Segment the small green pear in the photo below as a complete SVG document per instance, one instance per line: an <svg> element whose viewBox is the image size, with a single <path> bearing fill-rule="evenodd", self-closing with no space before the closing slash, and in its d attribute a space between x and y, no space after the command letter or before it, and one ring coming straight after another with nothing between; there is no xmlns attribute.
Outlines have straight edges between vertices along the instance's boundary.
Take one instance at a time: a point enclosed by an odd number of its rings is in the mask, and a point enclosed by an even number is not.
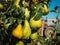
<svg viewBox="0 0 60 45"><path fill-rule="evenodd" d="M40 41L39 42L38 40L37 45L42 45Z"/></svg>
<svg viewBox="0 0 60 45"><path fill-rule="evenodd" d="M48 14L49 11L49 7L48 9L47 5L44 4L43 11L44 16L45 15Z"/></svg>
<svg viewBox="0 0 60 45"><path fill-rule="evenodd" d="M3 9L4 6L0 3L0 9Z"/></svg>
<svg viewBox="0 0 60 45"><path fill-rule="evenodd" d="M27 39L30 37L31 33L31 29L28 21L26 19L24 22L23 31L24 37L22 38Z"/></svg>
<svg viewBox="0 0 60 45"><path fill-rule="evenodd" d="M20 4L19 6L20 0L14 0L14 5L19 8L20 8Z"/></svg>
<svg viewBox="0 0 60 45"><path fill-rule="evenodd" d="M25 9L25 14L24 14L26 19L29 19L30 15L30 10L29 12L28 8Z"/></svg>
<svg viewBox="0 0 60 45"><path fill-rule="evenodd" d="M24 42L22 41L20 41L15 44L17 45L24 45Z"/></svg>
<svg viewBox="0 0 60 45"><path fill-rule="evenodd" d="M15 5L19 5L20 0L15 0L14 3Z"/></svg>
<svg viewBox="0 0 60 45"><path fill-rule="evenodd" d="M35 41L38 39L38 33L36 32L32 34L31 34L30 38Z"/></svg>
<svg viewBox="0 0 60 45"><path fill-rule="evenodd" d="M40 19L36 21L32 18L34 18L33 16L30 20L30 25L33 29L38 28L40 28L42 25L42 19Z"/></svg>

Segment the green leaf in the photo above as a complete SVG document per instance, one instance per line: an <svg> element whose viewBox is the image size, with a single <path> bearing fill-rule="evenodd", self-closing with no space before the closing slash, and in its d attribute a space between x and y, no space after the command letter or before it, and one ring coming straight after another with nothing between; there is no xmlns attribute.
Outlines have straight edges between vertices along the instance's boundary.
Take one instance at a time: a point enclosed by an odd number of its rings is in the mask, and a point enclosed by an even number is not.
<svg viewBox="0 0 60 45"><path fill-rule="evenodd" d="M39 8L40 10L40 5L42 4L36 4L36 6L34 8L34 12L38 12Z"/></svg>
<svg viewBox="0 0 60 45"><path fill-rule="evenodd" d="M41 6L42 8L42 4L40 3L41 4L36 4L34 11L35 14L33 15L35 15L34 20L38 20L42 17L43 13Z"/></svg>
<svg viewBox="0 0 60 45"><path fill-rule="evenodd" d="M38 20L43 16L41 15L43 14L41 10L40 12L38 12L34 18L34 20Z"/></svg>
<svg viewBox="0 0 60 45"><path fill-rule="evenodd" d="M7 29L8 29L11 24L12 23L7 23L9 24L4 24L4 28Z"/></svg>
<svg viewBox="0 0 60 45"><path fill-rule="evenodd" d="M18 24L21 24L23 20L22 19L18 19Z"/></svg>

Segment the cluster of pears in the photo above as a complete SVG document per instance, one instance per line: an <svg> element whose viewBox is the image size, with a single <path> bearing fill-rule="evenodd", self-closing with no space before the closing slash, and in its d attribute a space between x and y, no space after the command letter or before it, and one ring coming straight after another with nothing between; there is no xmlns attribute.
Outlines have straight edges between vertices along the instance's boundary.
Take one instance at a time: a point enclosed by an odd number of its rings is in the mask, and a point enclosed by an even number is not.
<svg viewBox="0 0 60 45"><path fill-rule="evenodd" d="M37 39L38 35L38 33L37 32L33 33L32 34L32 29L40 28L42 25L42 20L41 19L37 20L37 21L33 19L35 17L33 17L28 21L26 18L24 21L24 25L20 24L18 24L16 28L12 31L12 35L17 38L20 39L29 39L30 38L34 40Z"/></svg>
<svg viewBox="0 0 60 45"><path fill-rule="evenodd" d="M17 25L17 27L12 31L12 35L17 38L22 39L20 38L28 39L31 33L31 29L27 20L24 21L24 26L20 25L22 24Z"/></svg>
<svg viewBox="0 0 60 45"><path fill-rule="evenodd" d="M30 36L35 38L34 35L36 33L32 34L31 35L31 31L32 29L30 28L36 28L41 27L42 23L42 21L40 20L36 21L31 18L29 23L28 20L24 20L24 25L23 26L20 24L18 24L16 28L12 31L12 35L17 38L22 39L22 38L25 39L29 39ZM32 37L32 39L33 39L33 38Z"/></svg>

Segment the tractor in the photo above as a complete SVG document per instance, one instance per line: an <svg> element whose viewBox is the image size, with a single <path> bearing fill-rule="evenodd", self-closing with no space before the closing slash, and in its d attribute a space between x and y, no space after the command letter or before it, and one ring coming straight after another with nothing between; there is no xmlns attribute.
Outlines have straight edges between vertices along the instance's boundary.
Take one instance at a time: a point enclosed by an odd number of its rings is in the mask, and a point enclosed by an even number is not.
<svg viewBox="0 0 60 45"><path fill-rule="evenodd" d="M60 10L60 8L58 8L59 10L58 9L57 15L55 19L47 19L47 17L45 21L43 18L43 21L40 33L41 33L40 36L43 36L48 37L53 39L59 34L60 36L60 19L58 17L60 13L59 9Z"/></svg>

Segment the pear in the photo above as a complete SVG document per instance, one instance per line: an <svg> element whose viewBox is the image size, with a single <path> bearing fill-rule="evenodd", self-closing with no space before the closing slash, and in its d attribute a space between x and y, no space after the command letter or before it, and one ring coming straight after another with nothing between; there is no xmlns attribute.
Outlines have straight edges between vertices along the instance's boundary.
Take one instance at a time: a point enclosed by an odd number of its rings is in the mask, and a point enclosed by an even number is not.
<svg viewBox="0 0 60 45"><path fill-rule="evenodd" d="M19 4L20 0L15 0L14 4L17 5Z"/></svg>
<svg viewBox="0 0 60 45"><path fill-rule="evenodd" d="M35 29L36 28L38 28L42 26L42 19L37 20L37 21L32 18L34 18L33 16L30 20L30 26Z"/></svg>
<svg viewBox="0 0 60 45"><path fill-rule="evenodd" d="M4 6L0 3L0 9L3 9Z"/></svg>
<svg viewBox="0 0 60 45"><path fill-rule="evenodd" d="M38 40L37 45L42 45L40 41L39 42Z"/></svg>
<svg viewBox="0 0 60 45"><path fill-rule="evenodd" d="M30 38L35 41L38 39L38 33L36 32L32 34L31 34Z"/></svg>
<svg viewBox="0 0 60 45"><path fill-rule="evenodd" d="M28 8L25 9L25 14L24 14L26 19L29 19L30 15L30 10L29 12Z"/></svg>
<svg viewBox="0 0 60 45"><path fill-rule="evenodd" d="M47 5L44 4L43 11L44 16L45 15L48 14L49 10L47 6Z"/></svg>
<svg viewBox="0 0 60 45"><path fill-rule="evenodd" d="M23 32L22 25L20 24L18 25L17 26L12 32L12 35L17 38L20 39L23 37Z"/></svg>
<svg viewBox="0 0 60 45"><path fill-rule="evenodd" d="M18 41L16 45L24 45L24 42L23 41L19 41L19 43Z"/></svg>
<svg viewBox="0 0 60 45"><path fill-rule="evenodd" d="M15 0L14 3L14 5L19 8L20 8L19 2L21 1L19 0Z"/></svg>
<svg viewBox="0 0 60 45"><path fill-rule="evenodd" d="M28 21L26 19L24 22L23 31L24 37L22 38L27 39L28 39L31 34L31 29Z"/></svg>

